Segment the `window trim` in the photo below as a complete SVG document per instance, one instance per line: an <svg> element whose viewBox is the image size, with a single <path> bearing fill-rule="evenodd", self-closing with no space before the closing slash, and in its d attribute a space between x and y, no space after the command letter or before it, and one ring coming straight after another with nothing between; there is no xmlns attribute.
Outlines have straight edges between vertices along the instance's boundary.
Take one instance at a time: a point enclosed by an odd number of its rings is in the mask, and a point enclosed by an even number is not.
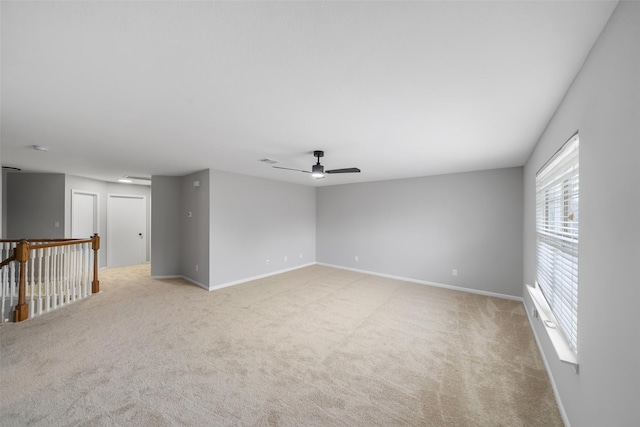
<svg viewBox="0 0 640 427"><path fill-rule="evenodd" d="M533 317L540 320L546 332L550 339L560 361L573 365L577 374L579 365L577 355L573 350L564 336L556 327L557 321L540 289L537 285L535 287L527 284L526 288L533 302L534 306Z"/></svg>
<svg viewBox="0 0 640 427"><path fill-rule="evenodd" d="M540 318L552 342L560 360L575 365L577 371L578 326L577 321L578 276L579 212L579 132L575 132L535 174L535 286L525 286L535 306L533 314L535 318ZM573 203L576 218L575 223L569 214L569 207ZM544 280L545 285L541 286L538 280ZM551 307L555 306L556 314ZM550 193L553 199L549 201Z"/></svg>

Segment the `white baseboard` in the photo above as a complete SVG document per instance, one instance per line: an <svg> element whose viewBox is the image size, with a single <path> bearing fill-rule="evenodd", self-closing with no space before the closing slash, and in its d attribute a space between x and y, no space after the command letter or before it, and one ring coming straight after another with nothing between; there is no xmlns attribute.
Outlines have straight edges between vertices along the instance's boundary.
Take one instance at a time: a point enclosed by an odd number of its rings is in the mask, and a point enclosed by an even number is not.
<svg viewBox="0 0 640 427"><path fill-rule="evenodd" d="M261 275L245 278L235 281L209 287L208 290L212 291L235 285L276 275L306 267L311 266L317 263L313 262L286 269L276 271L268 273Z"/></svg>
<svg viewBox="0 0 640 427"><path fill-rule="evenodd" d="M534 320L531 316L531 314L523 298L523 303L526 314L536 343L539 351L542 357L543 363L547 372L552 388L563 422L566 427L571 427L567 414L563 405L561 397L548 362L547 358L540 341L538 335L534 326Z"/></svg>
<svg viewBox="0 0 640 427"><path fill-rule="evenodd" d="M160 279L158 280L167 279L177 279L175 278L183 279L193 284L206 290L209 290L209 287L201 283L182 275L166 275L164 276L151 276L152 279Z"/></svg>
<svg viewBox="0 0 640 427"><path fill-rule="evenodd" d="M179 275L159 276L152 276L151 279L163 279L182 278L204 289L211 291L252 281L303 268L314 265L320 265L345 270L398 280L430 286L444 288L464 292L505 299L523 302L523 298L510 295L485 291L462 287L399 276L359 269L319 262L313 262L301 265L264 274L245 278L234 281L212 286L207 286L203 284L184 276Z"/></svg>
<svg viewBox="0 0 640 427"><path fill-rule="evenodd" d="M477 294L522 302L523 298L521 297L498 293L491 292L456 286L421 280L406 277L398 276L353 268L319 262L316 263L316 264L334 268L357 272L366 274L398 280L430 286L449 289L464 292Z"/></svg>

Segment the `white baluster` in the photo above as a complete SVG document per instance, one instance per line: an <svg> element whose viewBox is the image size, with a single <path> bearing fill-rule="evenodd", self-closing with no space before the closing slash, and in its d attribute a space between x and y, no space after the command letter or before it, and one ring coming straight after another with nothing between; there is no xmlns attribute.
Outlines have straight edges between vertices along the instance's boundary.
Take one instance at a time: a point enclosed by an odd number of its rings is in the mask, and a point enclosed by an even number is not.
<svg viewBox="0 0 640 427"><path fill-rule="evenodd" d="M0 309L1 313L1 319L3 323L6 319L5 315L6 305L8 301L7 297L9 293L9 280L8 273L9 275L9 270L8 266L4 266L6 267L2 269L2 297L1 303L2 305Z"/></svg>
<svg viewBox="0 0 640 427"><path fill-rule="evenodd" d="M61 279L61 305L65 304L69 301L68 286L68 247L62 245L61 250L61 274L62 272Z"/></svg>
<svg viewBox="0 0 640 427"><path fill-rule="evenodd" d="M4 323L5 315L5 304L6 286L8 282L8 277L7 273L8 269L8 266L5 266L0 272L2 275L2 281L1 283L2 287L0 291L1 292L0 299L1 306L0 307L0 321ZM7 259L5 248L7 242L2 242L1 247L2 256L2 260Z"/></svg>
<svg viewBox="0 0 640 427"><path fill-rule="evenodd" d="M67 278L68 284L68 296L69 294L68 301L72 303L75 299L74 273L75 255L73 246L67 246L68 254L69 258L68 259L68 274Z"/></svg>
<svg viewBox="0 0 640 427"><path fill-rule="evenodd" d="M38 315L42 314L43 310L43 305L42 294L43 296L42 287L42 265L43 249L37 249L36 251L37 267L38 265L37 280L38 284L37 289L37 311L36 309Z"/></svg>
<svg viewBox="0 0 640 427"><path fill-rule="evenodd" d="M77 270L78 278L78 282L79 298L83 298L86 296L85 291L84 268L84 244L78 244L78 266Z"/></svg>
<svg viewBox="0 0 640 427"><path fill-rule="evenodd" d="M58 269L57 279L58 283L57 285L58 301L58 306L64 305L63 276L64 278L63 261L64 255L63 253L64 247L59 247L58 250L58 259L57 257Z"/></svg>
<svg viewBox="0 0 640 427"><path fill-rule="evenodd" d="M71 302L71 246L64 246L65 250L65 303Z"/></svg>
<svg viewBox="0 0 640 427"><path fill-rule="evenodd" d="M91 294L91 284L90 286L91 277L90 260L91 248L89 243L84 243L84 255L85 260L84 265L84 269L85 275L84 273L85 280L84 278L85 286L85 295L88 296Z"/></svg>
<svg viewBox="0 0 640 427"><path fill-rule="evenodd" d="M45 260L44 264L45 266L44 276L45 286L45 305L44 310L48 312L51 308L51 303L50 280L51 256L51 248L45 248L44 252Z"/></svg>
<svg viewBox="0 0 640 427"><path fill-rule="evenodd" d="M13 273L14 285L12 291L12 295L15 300L14 305L16 305L18 301L19 291L19 265L16 261L12 263L13 267ZM19 242L16 242L12 243L12 249L14 252L17 247L18 243Z"/></svg>
<svg viewBox="0 0 640 427"><path fill-rule="evenodd" d="M58 247L53 247L52 250L53 253L52 256L52 309L56 309L58 305L58 276L59 272L58 267Z"/></svg>
<svg viewBox="0 0 640 427"><path fill-rule="evenodd" d="M0 313L0 321L3 322L5 321L5 310L6 298L8 294L9 290L9 279L8 275L9 269L8 265L1 269L2 277L1 302ZM9 246L8 242L2 242L2 252L3 256L2 260L8 258L8 250Z"/></svg>
<svg viewBox="0 0 640 427"><path fill-rule="evenodd" d="M73 290L74 300L79 299L80 297L78 290L78 249L77 245L73 245L71 248L73 254L72 275L73 278L72 283Z"/></svg>
<svg viewBox="0 0 640 427"><path fill-rule="evenodd" d="M63 261L64 259L63 268L64 273L63 278L64 300L65 304L69 303L70 299L69 284L69 246L63 246Z"/></svg>
<svg viewBox="0 0 640 427"><path fill-rule="evenodd" d="M78 292L78 256L77 245L69 247L72 252L72 279L71 284L73 289L72 292L74 301L79 297Z"/></svg>
<svg viewBox="0 0 640 427"><path fill-rule="evenodd" d="M64 253L65 247L59 247L59 278L58 276L59 283L58 287L59 287L58 291L59 295L58 300L58 305L63 306L66 301L64 287L64 278L65 274L64 265L65 254Z"/></svg>
<svg viewBox="0 0 640 427"><path fill-rule="evenodd" d="M35 269L36 265L35 258L35 250L30 250L28 255L27 270L31 275L27 277L26 290L29 296L29 317L35 317L36 313L36 305L34 301L35 279Z"/></svg>
<svg viewBox="0 0 640 427"><path fill-rule="evenodd" d="M83 243L79 245L79 267L78 269L79 279L78 283L80 292L81 299L82 298L86 297L86 291L85 268L85 244Z"/></svg>

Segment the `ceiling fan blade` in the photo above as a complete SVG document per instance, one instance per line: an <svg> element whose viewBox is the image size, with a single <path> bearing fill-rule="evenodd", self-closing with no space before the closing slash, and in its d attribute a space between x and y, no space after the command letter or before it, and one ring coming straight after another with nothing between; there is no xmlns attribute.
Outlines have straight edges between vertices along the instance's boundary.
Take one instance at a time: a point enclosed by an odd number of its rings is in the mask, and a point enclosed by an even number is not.
<svg viewBox="0 0 640 427"><path fill-rule="evenodd" d="M347 173L359 173L362 171L358 168L345 168L343 169L328 170L324 172L328 174Z"/></svg>
<svg viewBox="0 0 640 427"><path fill-rule="evenodd" d="M296 169L283 167L275 166L271 166L274 168L282 169L287 170L297 171L307 173L311 173L311 171L308 171Z"/></svg>

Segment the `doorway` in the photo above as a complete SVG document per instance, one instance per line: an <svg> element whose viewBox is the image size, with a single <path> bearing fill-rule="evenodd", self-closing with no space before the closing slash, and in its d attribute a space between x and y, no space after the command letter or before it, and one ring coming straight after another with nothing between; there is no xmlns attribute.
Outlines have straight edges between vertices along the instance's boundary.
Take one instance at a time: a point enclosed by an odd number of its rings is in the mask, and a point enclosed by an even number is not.
<svg viewBox="0 0 640 427"><path fill-rule="evenodd" d="M131 265L142 264L146 262L146 223L147 213L145 196L108 194L107 203L107 265L111 268Z"/></svg>
<svg viewBox="0 0 640 427"><path fill-rule="evenodd" d="M91 237L96 233L99 233L98 206L98 193L76 190L72 190L71 209L71 238L78 239L87 239Z"/></svg>

